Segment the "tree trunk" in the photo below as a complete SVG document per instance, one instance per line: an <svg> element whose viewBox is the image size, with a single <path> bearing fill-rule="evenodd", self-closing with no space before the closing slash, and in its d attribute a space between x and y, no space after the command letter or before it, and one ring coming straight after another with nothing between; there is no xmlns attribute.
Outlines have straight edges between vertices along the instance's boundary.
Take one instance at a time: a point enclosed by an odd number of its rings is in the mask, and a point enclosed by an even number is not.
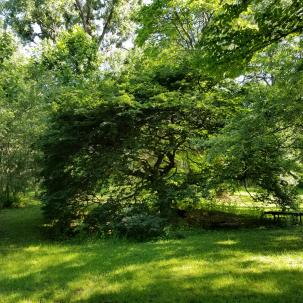
<svg viewBox="0 0 303 303"><path fill-rule="evenodd" d="M176 214L173 208L172 207L172 201L168 193L167 188L162 185L161 184L159 189L158 187L156 191L157 192L158 200L158 204L160 215L161 217L169 219L173 218Z"/></svg>

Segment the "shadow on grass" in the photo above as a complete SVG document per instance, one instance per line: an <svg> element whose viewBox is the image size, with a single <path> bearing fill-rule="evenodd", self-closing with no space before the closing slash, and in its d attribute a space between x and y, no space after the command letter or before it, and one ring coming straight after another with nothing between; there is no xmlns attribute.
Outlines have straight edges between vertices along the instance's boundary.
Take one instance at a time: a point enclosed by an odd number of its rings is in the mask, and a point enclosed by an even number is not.
<svg viewBox="0 0 303 303"><path fill-rule="evenodd" d="M0 240L2 244L4 243L7 245L19 247L24 245L28 245L31 243L36 243L40 241L44 241L45 239L42 235L41 231L41 227L43 223L41 211L39 206L31 206L25 208L5 209L0 211Z"/></svg>
<svg viewBox="0 0 303 303"><path fill-rule="evenodd" d="M296 229L206 231L190 235L186 239L140 243L134 243L123 241L102 241L77 243L57 243L43 242L40 237L29 237L27 242L22 240L25 235L6 241L6 245L0 244L0 302L49 302L76 302L80 303L131 302L264 302L302 303L303 295L302 285L303 271L303 249L302 228ZM19 212L16 217L21 225L22 220Z"/></svg>
<svg viewBox="0 0 303 303"><path fill-rule="evenodd" d="M87 303L114 302L118 303L138 302L204 302L224 303L231 302L245 302L264 303L277 302L302 303L302 273L298 272L283 270L273 272L265 271L261 273L254 273L246 274L242 277L236 277L230 276L226 279L226 273L221 273L206 275L202 277L179 279L175 277L164 281L154 280L143 288L138 289L126 287L122 287L115 293L107 293L104 291L95 292L86 299L80 299L75 302ZM227 285L221 285L217 282L221 280L228 280ZM270 284L266 290L262 289L265 284ZM271 290L273 286L280 291ZM286 283L287 279L291 280L291 283ZM158 286L162 284L163 282L163 287Z"/></svg>

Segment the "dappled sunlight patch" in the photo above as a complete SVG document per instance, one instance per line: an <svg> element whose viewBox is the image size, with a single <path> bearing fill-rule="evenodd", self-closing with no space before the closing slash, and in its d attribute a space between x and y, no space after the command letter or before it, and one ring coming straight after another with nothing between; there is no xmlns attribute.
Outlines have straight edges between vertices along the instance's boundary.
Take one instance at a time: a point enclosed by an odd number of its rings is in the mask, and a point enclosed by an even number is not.
<svg viewBox="0 0 303 303"><path fill-rule="evenodd" d="M221 241L218 241L214 243L216 244L226 246L230 246L235 245L239 242L238 241L232 240L225 240Z"/></svg>
<svg viewBox="0 0 303 303"><path fill-rule="evenodd" d="M233 262L236 264L240 262L247 257L247 252L246 252L239 250L235 250L233 246L226 246L226 247L219 249L214 250L210 252L205 255L206 260L207 260L213 264L217 264L220 266L225 263L228 262Z"/></svg>
<svg viewBox="0 0 303 303"><path fill-rule="evenodd" d="M137 264L134 264L130 265L121 267L110 273L111 276L118 276L125 275L129 276L130 274L135 272L139 272L144 269L146 271L148 270L150 266L147 264L141 264L135 265Z"/></svg>
<svg viewBox="0 0 303 303"><path fill-rule="evenodd" d="M263 294L273 294L278 296L278 295L283 293L283 289L278 285L277 281L273 281L272 279L261 279L261 281L254 281L250 280L250 288L252 292Z"/></svg>
<svg viewBox="0 0 303 303"><path fill-rule="evenodd" d="M6 262L2 262L0 258L0 277L6 277L8 278L1 283L20 285L21 289L23 283L31 283L30 281L34 282L33 286L37 283L43 283L47 284L54 281L61 276L63 270L80 262L78 253L73 253L66 249L59 249L55 246L46 247L34 246L29 246L11 254L6 258Z"/></svg>
<svg viewBox="0 0 303 303"><path fill-rule="evenodd" d="M252 255L251 260L257 262L258 266L264 270L268 270L269 268L273 271L277 270L290 269L295 269L303 272L303 254L302 252L299 256L283 255L267 256L261 255L253 256Z"/></svg>
<svg viewBox="0 0 303 303"><path fill-rule="evenodd" d="M104 277L100 276L96 277L91 276L87 276L87 278L83 279L79 279L75 281L68 283L68 295L73 303L77 298L81 298L83 300L88 299L91 295L95 293L102 294L118 294L125 286L124 282L113 281L109 281ZM66 296L59 297L56 299L66 300Z"/></svg>
<svg viewBox="0 0 303 303"><path fill-rule="evenodd" d="M15 290L14 291L10 293L5 295L5 300L5 302L10 303L18 302L18 301L20 297L19 293ZM0 299L4 299L4 298L1 298L0 296Z"/></svg>
<svg viewBox="0 0 303 303"><path fill-rule="evenodd" d="M23 248L23 251L26 252L32 253L36 253L40 251L42 248L43 250L46 249L40 246L42 245L37 245L39 246L30 246Z"/></svg>
<svg viewBox="0 0 303 303"><path fill-rule="evenodd" d="M239 279L236 280L235 278L229 275L225 275L217 278L214 278L211 283L212 289L217 290L219 290L223 288L230 287L234 287L237 282L237 286L239 286L238 283L239 283Z"/></svg>
<svg viewBox="0 0 303 303"><path fill-rule="evenodd" d="M211 288L215 291L233 292L235 294L240 293L244 294L245 293L254 293L259 295L264 294L268 294L277 296L282 293L283 293L283 289L281 289L275 280L267 278L263 278L263 276L255 272L255 273L251 272L251 275L247 275L242 273L232 274L223 274L218 277L213 279L211 283Z"/></svg>
<svg viewBox="0 0 303 303"><path fill-rule="evenodd" d="M302 236L292 235L282 235L284 236L279 236L274 238L273 241L281 241L285 242L286 241L296 241L294 242L301 241L302 243L303 239Z"/></svg>
<svg viewBox="0 0 303 303"><path fill-rule="evenodd" d="M208 269L207 270L207 265L208 263L202 260L200 261L187 260L186 262L179 262L175 265L170 268L169 273L174 277L178 279L180 278L193 277L197 277L203 275Z"/></svg>
<svg viewBox="0 0 303 303"><path fill-rule="evenodd" d="M242 231L216 231L196 233L181 240L163 240L145 243L103 240L83 244L63 243L31 243L18 249L6 252L0 260L0 293L5 299L0 298L4 303L27 302L79 302L83 303L94 302L189 302L198 298L203 302L227 302L222 299L244 298L244 302L281 302L296 290L299 296L303 291L297 291L303 272L303 248L300 241L295 237L300 237L299 231L291 230L244 230ZM289 241L282 241L284 237L296 245L289 250ZM279 250L275 249L278 242ZM275 300L282 297L280 301Z"/></svg>

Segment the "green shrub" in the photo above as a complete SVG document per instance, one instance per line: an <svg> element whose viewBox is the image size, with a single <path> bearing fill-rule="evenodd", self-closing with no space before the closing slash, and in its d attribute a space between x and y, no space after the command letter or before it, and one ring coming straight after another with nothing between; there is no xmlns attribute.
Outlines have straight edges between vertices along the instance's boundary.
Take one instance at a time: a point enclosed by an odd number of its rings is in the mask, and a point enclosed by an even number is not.
<svg viewBox="0 0 303 303"><path fill-rule="evenodd" d="M121 221L117 224L117 228L118 232L121 236L125 236L128 238L139 240L144 240L160 236L163 232L165 226L166 220L155 215L144 213L136 214L130 215L123 217Z"/></svg>
<svg viewBox="0 0 303 303"><path fill-rule="evenodd" d="M97 233L103 236L108 236L112 235L116 233L116 225L119 220L121 220L121 211L122 207L120 203L110 199L106 202L100 205L90 212L84 222L86 229L89 233Z"/></svg>
<svg viewBox="0 0 303 303"><path fill-rule="evenodd" d="M4 193L6 194L0 195L0 209L3 208L10 208L14 206L17 206L20 202L20 197L18 195L14 195L8 194Z"/></svg>
<svg viewBox="0 0 303 303"><path fill-rule="evenodd" d="M84 223L86 230L92 233L97 233L103 237L114 236L131 238L138 240L143 240L159 236L163 233L163 229L166 221L155 214L151 214L149 210L145 204L140 204L124 205L118 202L110 200L97 207L92 211L90 213Z"/></svg>

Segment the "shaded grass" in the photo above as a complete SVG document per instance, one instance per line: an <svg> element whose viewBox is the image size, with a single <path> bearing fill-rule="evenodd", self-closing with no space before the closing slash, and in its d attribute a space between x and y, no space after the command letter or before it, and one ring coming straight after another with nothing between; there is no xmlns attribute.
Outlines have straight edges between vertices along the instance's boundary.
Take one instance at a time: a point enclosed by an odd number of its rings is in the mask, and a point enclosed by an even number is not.
<svg viewBox="0 0 303 303"><path fill-rule="evenodd" d="M301 303L303 299L303 248L302 227L287 229L259 229L219 231L202 231L188 234L185 240L166 240L144 243L135 243L119 240L50 242L41 237L39 226L41 222L40 208L36 207L31 208L6 210L0 213L0 302L114 302L276 302Z"/></svg>

